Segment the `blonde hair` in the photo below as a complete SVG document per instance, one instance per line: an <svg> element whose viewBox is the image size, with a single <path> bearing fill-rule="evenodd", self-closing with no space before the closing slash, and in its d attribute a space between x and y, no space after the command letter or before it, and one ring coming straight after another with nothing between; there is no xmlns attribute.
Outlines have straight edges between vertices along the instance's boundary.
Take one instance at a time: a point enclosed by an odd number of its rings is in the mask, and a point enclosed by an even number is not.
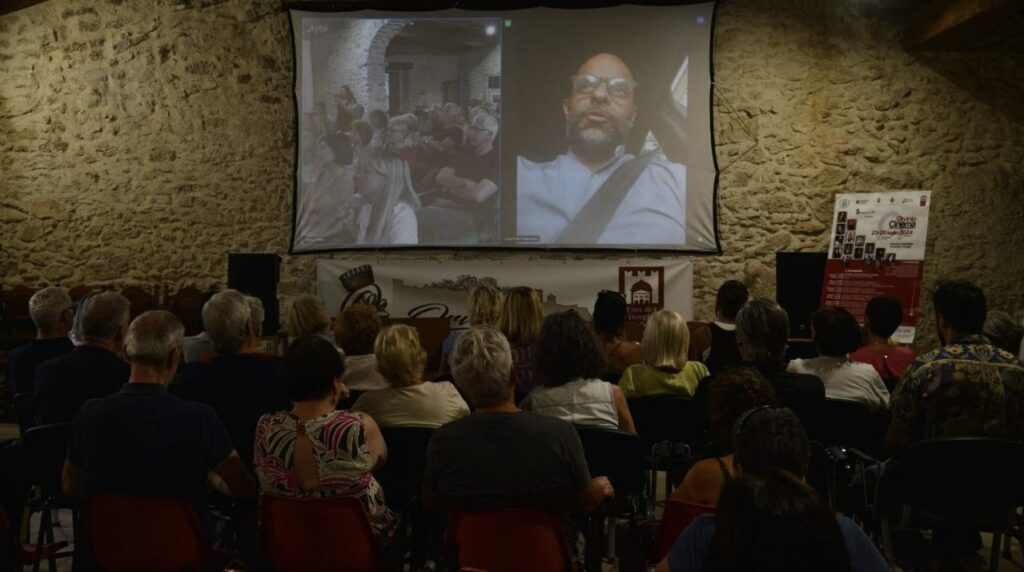
<svg viewBox="0 0 1024 572"><path fill-rule="evenodd" d="M500 289L491 284L484 283L477 286L470 292L467 302L470 326L493 325L497 323L502 302Z"/></svg>
<svg viewBox="0 0 1024 572"><path fill-rule="evenodd" d="M669 310L660 310L651 315L644 330L642 341L642 345L647 364L656 367L666 366L681 369L686 365L690 334L686 322L679 313Z"/></svg>
<svg viewBox="0 0 1024 572"><path fill-rule="evenodd" d="M519 286L510 289L504 298L498 322L498 327L511 344L527 346L534 344L539 336L543 319L541 300L537 291L528 287Z"/></svg>
<svg viewBox="0 0 1024 572"><path fill-rule="evenodd" d="M411 385L422 377L425 368L427 356L421 345L419 335L416 329L407 325L399 324L387 327L378 334L374 344L374 352L380 374L394 387L402 387Z"/></svg>
<svg viewBox="0 0 1024 572"><path fill-rule="evenodd" d="M323 303L313 295L303 295L296 299L291 306L286 318L286 330L291 338L296 338L308 335L320 335L328 332L331 328L331 322Z"/></svg>

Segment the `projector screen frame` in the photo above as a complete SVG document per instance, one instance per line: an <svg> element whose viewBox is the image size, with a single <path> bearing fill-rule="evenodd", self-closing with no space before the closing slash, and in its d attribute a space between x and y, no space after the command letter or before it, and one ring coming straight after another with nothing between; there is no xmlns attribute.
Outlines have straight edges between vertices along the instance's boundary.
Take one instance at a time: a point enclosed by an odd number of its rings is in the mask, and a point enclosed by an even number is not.
<svg viewBox="0 0 1024 572"><path fill-rule="evenodd" d="M593 254L707 256L719 256L723 254L719 224L719 198L720 172L716 143L714 98L716 85L714 59L715 55L718 13L721 0L708 0L677 2L654 0L650 2L594 2L583 5L554 2L499 2L477 6L472 2L455 2L451 0L426 6L410 3L409 9L398 8L396 4L376 1L343 3L307 1L283 2L283 10L287 15L292 56L292 90L294 147L293 152L291 221L288 254L297 256L352 252L368 253L426 251L462 253L467 252L493 253L500 252L523 254L561 253L579 255ZM549 245L527 246L521 244L511 245L416 244L385 246L379 245L350 245L322 248L295 249L299 187L300 135L300 103L298 97L299 72L292 10L325 13L350 13L365 12L369 16L378 16L393 12L402 14L429 13L447 10L461 10L478 15L490 12L513 13L518 10L541 7L570 11L605 8L624 5L653 6L700 4L712 3L708 53L708 106L711 161L714 168L711 205L714 249L705 250L686 248L629 247L625 246L610 247L597 244L585 247Z"/></svg>

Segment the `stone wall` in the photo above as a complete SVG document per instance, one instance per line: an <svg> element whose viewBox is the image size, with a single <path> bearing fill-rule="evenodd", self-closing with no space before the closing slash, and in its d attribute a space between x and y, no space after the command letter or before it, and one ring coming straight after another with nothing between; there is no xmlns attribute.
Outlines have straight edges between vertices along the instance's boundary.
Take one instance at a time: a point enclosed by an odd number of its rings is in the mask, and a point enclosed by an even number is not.
<svg viewBox="0 0 1024 572"><path fill-rule="evenodd" d="M51 0L0 18L0 247L0 279L4 285L81 284L211 286L224 283L228 252L275 252L284 255L282 294L288 296L313 289L315 256L288 256L293 175L292 49L287 17L276 0ZM716 287L727 278L741 278L759 295L773 294L775 251L824 251L834 193L928 188L934 191L926 288L943 276L967 276L988 290L992 306L1022 315L1024 260L1018 253L1024 245L1024 108L1018 104L1024 92L1019 45L950 52L907 52L897 39L904 17L885 0L844 3L799 0L723 1L718 14L715 53L715 127L721 173L720 222L723 255L696 259L695 304L698 316L709 316ZM930 311L923 312L924 346L933 343ZM381 71L383 62L369 62L367 84ZM437 252L428 256L470 258L478 254Z"/></svg>
<svg viewBox="0 0 1024 572"><path fill-rule="evenodd" d="M448 81L459 81L459 57L453 55L449 56L427 55L420 56L402 55L387 58L389 62L399 62L413 64L407 75L409 83L409 107L403 110L408 112L418 107L439 106L444 103L444 95L443 84Z"/></svg>

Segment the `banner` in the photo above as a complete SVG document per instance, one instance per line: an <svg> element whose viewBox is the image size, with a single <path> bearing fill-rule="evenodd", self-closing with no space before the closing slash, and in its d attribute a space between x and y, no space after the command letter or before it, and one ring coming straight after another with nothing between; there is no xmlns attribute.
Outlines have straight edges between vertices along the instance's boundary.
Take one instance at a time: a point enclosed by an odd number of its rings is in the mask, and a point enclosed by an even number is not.
<svg viewBox="0 0 1024 572"><path fill-rule="evenodd" d="M822 305L840 306L848 310L862 324L866 305L872 297L883 295L898 298L904 309L903 321L893 337L899 343L911 343L914 339L923 273L931 191L899 191L895 192L840 194L836 196L832 236L822 295Z"/></svg>
<svg viewBox="0 0 1024 572"><path fill-rule="evenodd" d="M433 261L421 259L406 260L390 258L384 260L318 260L317 265L317 283L318 295L332 315L351 304L362 303L375 305L383 315L393 318L421 317L448 317L453 329L467 328L469 324L466 302L469 291L480 283L489 282L503 289L519 286L529 286L539 291L545 314L574 308L589 318L599 290L613 290L623 293L628 303L628 320L644 322L651 313L663 308L677 311L687 319L692 319L692 264L689 259L568 260L455 260Z"/></svg>

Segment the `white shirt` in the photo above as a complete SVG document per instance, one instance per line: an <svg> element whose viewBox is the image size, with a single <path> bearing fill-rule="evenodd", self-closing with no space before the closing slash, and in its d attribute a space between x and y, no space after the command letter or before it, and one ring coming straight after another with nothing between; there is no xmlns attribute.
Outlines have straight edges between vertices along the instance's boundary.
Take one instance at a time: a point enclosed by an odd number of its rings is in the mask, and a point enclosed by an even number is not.
<svg viewBox="0 0 1024 572"><path fill-rule="evenodd" d="M470 414L469 408L451 382L424 382L416 385L398 388L391 387L367 392L360 396L351 409L367 413L382 427L401 427L406 426L437 427Z"/></svg>
<svg viewBox="0 0 1024 572"><path fill-rule="evenodd" d="M619 420L610 383L597 379L576 379L560 386L551 387L539 386L534 388L529 395L532 411L539 414L558 418L576 425L596 426L614 429L619 429Z"/></svg>
<svg viewBox="0 0 1024 572"><path fill-rule="evenodd" d="M379 372L375 355L371 354L345 356L345 371L341 380L349 389L363 391L387 388L389 384Z"/></svg>
<svg viewBox="0 0 1024 572"><path fill-rule="evenodd" d="M618 166L633 158L620 146L609 163L593 173L571 153L560 155L551 162L537 164L519 156L517 171L517 236L538 236L540 244L553 243ZM685 224L685 196L686 166L656 158L641 174L624 198L598 240L602 244L680 245L686 243Z"/></svg>
<svg viewBox="0 0 1024 572"><path fill-rule="evenodd" d="M847 357L822 356L809 359L795 359L790 362L787 370L792 373L812 374L820 378L824 384L826 399L842 399L860 402L872 407L887 408L889 403L890 395L881 377L875 369L869 364L850 361Z"/></svg>

